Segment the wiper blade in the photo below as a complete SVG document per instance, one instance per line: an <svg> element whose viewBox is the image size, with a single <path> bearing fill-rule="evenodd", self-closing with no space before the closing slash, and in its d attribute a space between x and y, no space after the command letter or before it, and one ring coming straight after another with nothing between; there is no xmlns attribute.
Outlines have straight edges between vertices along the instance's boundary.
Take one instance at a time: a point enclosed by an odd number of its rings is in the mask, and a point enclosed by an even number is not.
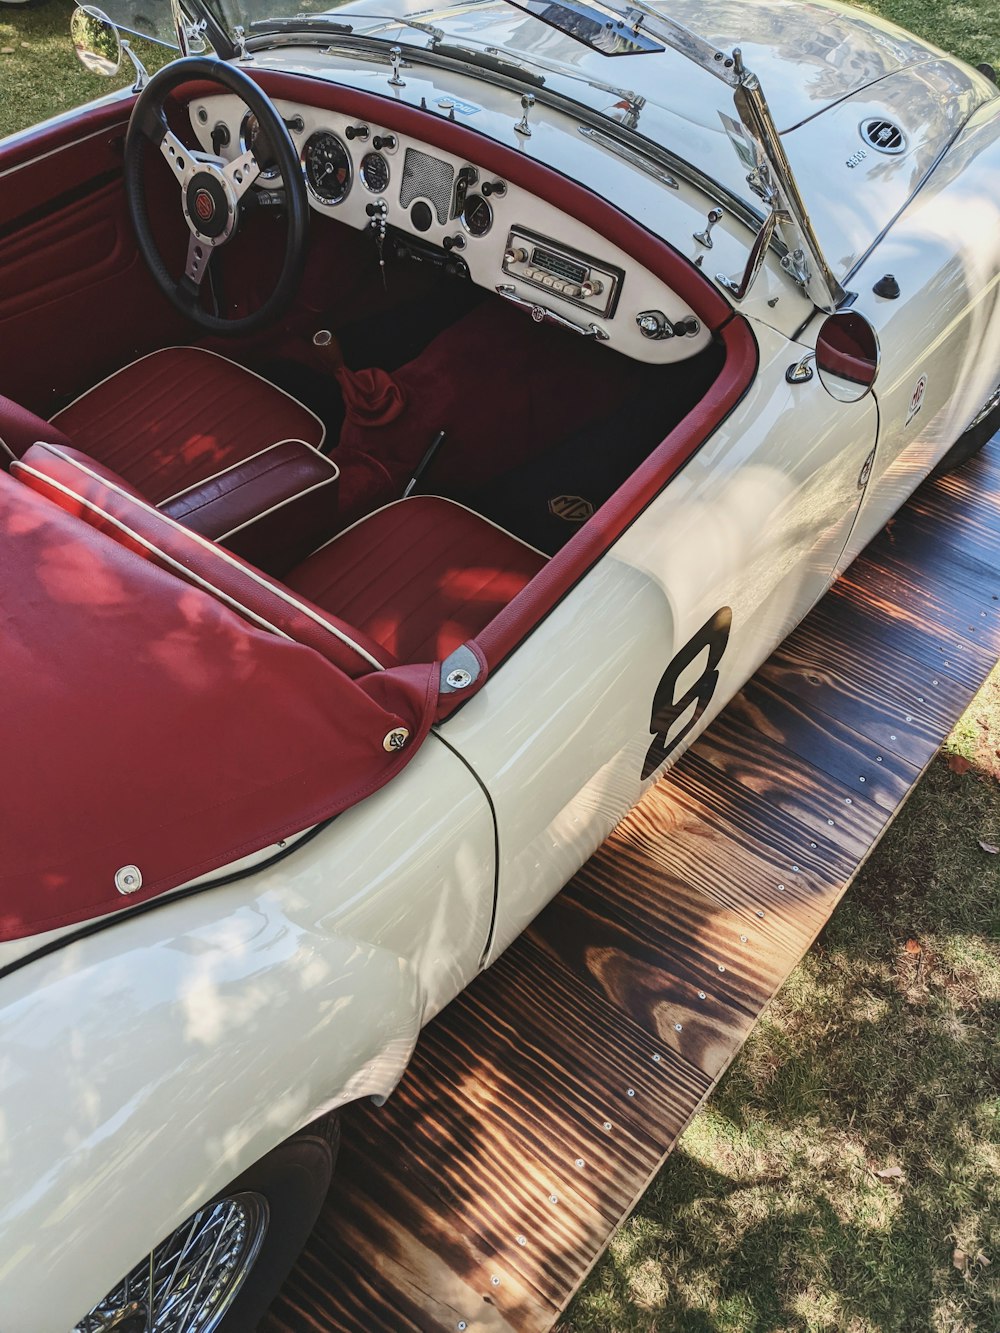
<svg viewBox="0 0 1000 1333"><path fill-rule="evenodd" d="M353 26L331 18L327 15L301 15L293 17L273 18L253 21L249 27L249 34L264 33L297 33L314 29L318 29L343 35L350 35L354 32Z"/></svg>
<svg viewBox="0 0 1000 1333"><path fill-rule="evenodd" d="M456 44L435 41L431 49L437 54L515 79L522 83L541 88L545 85L545 77L530 70L517 61L502 56L494 50L480 50Z"/></svg>

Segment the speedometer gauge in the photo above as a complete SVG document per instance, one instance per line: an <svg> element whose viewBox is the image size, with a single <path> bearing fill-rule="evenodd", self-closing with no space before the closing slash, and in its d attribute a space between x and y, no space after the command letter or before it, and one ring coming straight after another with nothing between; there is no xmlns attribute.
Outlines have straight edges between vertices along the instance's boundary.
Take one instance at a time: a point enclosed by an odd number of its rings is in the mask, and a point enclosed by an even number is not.
<svg viewBox="0 0 1000 1333"><path fill-rule="evenodd" d="M379 152L368 152L361 161L359 173L362 182L368 190L374 193L382 193L389 185L390 173L388 161Z"/></svg>
<svg viewBox="0 0 1000 1333"><path fill-rule="evenodd" d="M474 193L466 196L465 204L461 217L462 224L471 235L476 237L485 235L491 228L493 221L493 210L482 195Z"/></svg>
<svg viewBox="0 0 1000 1333"><path fill-rule="evenodd" d="M307 140L302 152L302 164L308 189L319 202L329 205L339 204L345 199L350 189L352 174L351 160L345 144L330 131L317 131Z"/></svg>

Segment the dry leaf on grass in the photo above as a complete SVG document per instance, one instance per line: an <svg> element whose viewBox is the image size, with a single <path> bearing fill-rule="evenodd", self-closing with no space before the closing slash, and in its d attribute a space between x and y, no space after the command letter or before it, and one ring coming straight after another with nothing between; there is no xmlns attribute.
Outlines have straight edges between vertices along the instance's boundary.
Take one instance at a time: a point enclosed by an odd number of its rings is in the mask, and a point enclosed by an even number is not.
<svg viewBox="0 0 1000 1333"><path fill-rule="evenodd" d="M989 843L982 840L978 840L978 844L982 851L991 855L996 855L1000 854L1000 847L995 844Z"/></svg>
<svg viewBox="0 0 1000 1333"><path fill-rule="evenodd" d="M990 1265L991 1261L982 1251L978 1251L975 1257L975 1262L982 1266L987 1267Z"/></svg>
<svg viewBox="0 0 1000 1333"><path fill-rule="evenodd" d="M902 1178L904 1173L900 1167L896 1166L892 1166L884 1169L874 1171L875 1176L884 1180L898 1179Z"/></svg>
<svg viewBox="0 0 1000 1333"><path fill-rule="evenodd" d="M966 774L972 766L969 760L960 755L954 754L950 754L947 758L947 763L950 770L955 773L961 775Z"/></svg>
<svg viewBox="0 0 1000 1333"><path fill-rule="evenodd" d="M959 1248L956 1248L953 1253L952 1262L954 1267L961 1272L967 1269L969 1257L966 1252Z"/></svg>
<svg viewBox="0 0 1000 1333"><path fill-rule="evenodd" d="M5 47L0 49L0 54L7 55L14 54L14 47Z"/></svg>
<svg viewBox="0 0 1000 1333"><path fill-rule="evenodd" d="M906 952L913 955L918 955L922 953L922 947L919 942L911 938L906 941L904 948Z"/></svg>

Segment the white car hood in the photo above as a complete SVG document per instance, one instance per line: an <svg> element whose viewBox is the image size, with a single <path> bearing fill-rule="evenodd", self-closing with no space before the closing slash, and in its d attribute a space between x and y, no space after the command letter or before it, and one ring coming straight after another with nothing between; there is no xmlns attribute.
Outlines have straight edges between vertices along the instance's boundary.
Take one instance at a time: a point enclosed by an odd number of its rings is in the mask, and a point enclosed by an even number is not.
<svg viewBox="0 0 1000 1333"><path fill-rule="evenodd" d="M932 170L938 158L976 108L999 93L980 73L890 23L828 0L653 0L650 7L680 22L724 51L740 46L746 66L759 76L829 266L839 279L851 271ZM353 0L335 13L357 31L390 36L409 46L431 45L431 38L402 26L367 20L366 15L403 16L441 29L448 44L492 49L544 76L546 86L621 121L633 100L642 98L635 131L677 154L759 211L762 205L747 187L746 172L723 126L722 116L736 117L730 88L676 51L613 57L605 56L501 0L459 0L435 6L416 0ZM870 119L890 120L903 132L905 149L889 156L864 143L860 126Z"/></svg>

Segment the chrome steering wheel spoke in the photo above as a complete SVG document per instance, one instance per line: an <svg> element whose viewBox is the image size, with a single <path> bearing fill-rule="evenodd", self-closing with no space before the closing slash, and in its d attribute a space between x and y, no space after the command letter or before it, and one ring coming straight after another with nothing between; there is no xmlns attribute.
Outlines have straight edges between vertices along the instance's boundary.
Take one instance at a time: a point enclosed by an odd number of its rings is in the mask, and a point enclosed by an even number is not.
<svg viewBox="0 0 1000 1333"><path fill-rule="evenodd" d="M213 251L212 244L191 232L189 239L184 277L186 281L185 285L190 284L196 288L200 287L209 266Z"/></svg>
<svg viewBox="0 0 1000 1333"><path fill-rule="evenodd" d="M238 202L260 176L262 168L257 160L253 150L249 149L224 167L222 173L237 201Z"/></svg>
<svg viewBox="0 0 1000 1333"><path fill-rule="evenodd" d="M181 189L184 189L194 168L201 164L204 155L195 153L188 149L172 131L167 129L158 145L160 152L170 167Z"/></svg>

